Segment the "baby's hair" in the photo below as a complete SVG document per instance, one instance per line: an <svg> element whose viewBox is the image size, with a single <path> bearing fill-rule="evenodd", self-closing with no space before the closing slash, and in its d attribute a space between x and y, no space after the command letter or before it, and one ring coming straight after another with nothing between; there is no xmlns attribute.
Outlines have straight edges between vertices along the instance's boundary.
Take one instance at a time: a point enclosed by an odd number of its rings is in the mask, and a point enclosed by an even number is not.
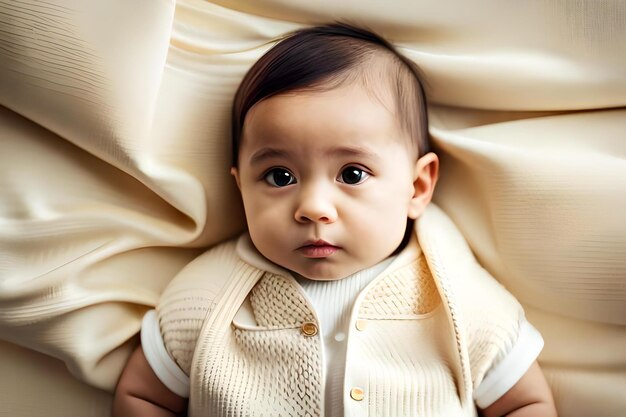
<svg viewBox="0 0 626 417"><path fill-rule="evenodd" d="M333 89L347 82L360 81L374 94L382 82L388 82L394 95L398 121L403 132L409 135L413 147L417 149L417 157L429 152L427 107L421 72L416 64L398 52L391 43L369 30L342 23L333 23L325 25L301 29L286 35L251 67L243 79L236 93L233 105L232 124L233 167L237 167L239 149L245 118L249 110L261 100L283 93L294 91L320 91Z"/></svg>

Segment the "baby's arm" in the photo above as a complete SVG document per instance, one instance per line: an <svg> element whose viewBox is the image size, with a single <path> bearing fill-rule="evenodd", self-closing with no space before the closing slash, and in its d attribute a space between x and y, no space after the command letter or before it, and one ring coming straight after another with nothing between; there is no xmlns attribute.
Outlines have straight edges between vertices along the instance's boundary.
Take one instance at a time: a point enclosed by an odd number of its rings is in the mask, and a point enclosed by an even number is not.
<svg viewBox="0 0 626 417"><path fill-rule="evenodd" d="M557 413L550 389L540 368L537 362L534 362L529 369L524 375L512 388L496 401L481 412L484 417L499 417L503 416L512 417L556 417Z"/></svg>
<svg viewBox="0 0 626 417"><path fill-rule="evenodd" d="M116 388L113 404L113 417L139 417L144 416L161 417L186 416L187 399L179 396L168 389L158 378L145 358L142 348L139 346L133 353L125 367Z"/></svg>

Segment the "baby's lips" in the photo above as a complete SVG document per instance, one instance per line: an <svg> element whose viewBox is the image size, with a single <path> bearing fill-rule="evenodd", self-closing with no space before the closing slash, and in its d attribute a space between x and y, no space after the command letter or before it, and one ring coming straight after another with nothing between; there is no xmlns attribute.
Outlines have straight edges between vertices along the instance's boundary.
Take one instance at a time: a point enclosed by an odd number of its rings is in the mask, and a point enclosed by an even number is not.
<svg viewBox="0 0 626 417"><path fill-rule="evenodd" d="M306 241L299 247L302 248L312 246L331 246L337 248L339 247L322 239L310 239Z"/></svg>
<svg viewBox="0 0 626 417"><path fill-rule="evenodd" d="M305 257L310 258L325 258L330 256L337 252L339 249L338 247L331 245L305 245L298 249Z"/></svg>

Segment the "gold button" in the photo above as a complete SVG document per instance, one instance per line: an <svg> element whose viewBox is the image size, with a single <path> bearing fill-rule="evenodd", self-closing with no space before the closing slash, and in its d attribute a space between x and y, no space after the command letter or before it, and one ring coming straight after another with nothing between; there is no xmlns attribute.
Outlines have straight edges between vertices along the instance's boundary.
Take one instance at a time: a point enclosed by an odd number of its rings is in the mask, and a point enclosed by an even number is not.
<svg viewBox="0 0 626 417"><path fill-rule="evenodd" d="M364 398L364 393L363 389L355 387L351 389L350 394L351 398L356 401L362 401Z"/></svg>
<svg viewBox="0 0 626 417"><path fill-rule="evenodd" d="M356 329L360 331L364 331L367 326L367 321L365 320L357 320L356 323Z"/></svg>
<svg viewBox="0 0 626 417"><path fill-rule="evenodd" d="M301 326L301 330L304 335L309 336L315 336L318 332L318 328L316 324L312 322L306 322Z"/></svg>

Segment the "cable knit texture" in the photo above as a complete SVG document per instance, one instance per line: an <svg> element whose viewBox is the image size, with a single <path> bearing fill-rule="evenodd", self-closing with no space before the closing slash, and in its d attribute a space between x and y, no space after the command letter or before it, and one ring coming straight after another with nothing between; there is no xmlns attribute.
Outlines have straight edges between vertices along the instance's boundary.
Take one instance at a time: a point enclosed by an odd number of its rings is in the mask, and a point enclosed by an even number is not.
<svg viewBox="0 0 626 417"><path fill-rule="evenodd" d="M347 349L343 395L345 416L476 416L472 394L490 369L508 352L516 341L523 312L516 300L478 265L467 245L450 220L437 208L429 208L416 225L417 235L412 244L421 246L422 253L405 262L395 262L361 292L352 310ZM189 415L194 416L322 416L324 408L324 391L322 342L320 334L308 335L301 328L305 322L317 323L317 315L295 278L262 270L239 259L233 241L210 250L188 271L183 271L164 293L158 309L163 336L168 352L190 376L191 384ZM242 325L233 321L234 314L247 307L256 323ZM360 401L350 397L352 388L362 388L365 398Z"/></svg>
<svg viewBox="0 0 626 417"><path fill-rule="evenodd" d="M378 280L366 294L360 308L360 317L368 319L388 319L394 316L408 316L425 314L433 311L441 302L437 289L424 257L421 252L417 260L401 270L388 275L388 279Z"/></svg>
<svg viewBox="0 0 626 417"><path fill-rule="evenodd" d="M304 322L311 322L315 321L315 317L302 294L294 284L284 277L274 274L268 274L254 287L251 293L250 298L255 317L259 326L271 328L297 327L301 326Z"/></svg>

